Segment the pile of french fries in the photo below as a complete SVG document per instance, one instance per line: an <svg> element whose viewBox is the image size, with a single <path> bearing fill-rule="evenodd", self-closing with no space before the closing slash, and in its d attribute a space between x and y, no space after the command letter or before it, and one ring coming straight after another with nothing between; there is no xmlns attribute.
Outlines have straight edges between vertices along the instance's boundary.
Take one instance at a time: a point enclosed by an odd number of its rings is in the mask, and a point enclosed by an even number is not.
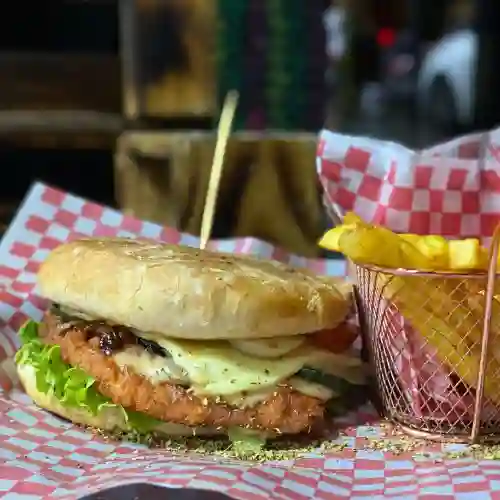
<svg viewBox="0 0 500 500"><path fill-rule="evenodd" d="M393 269L406 269L422 271L442 271L435 276L396 275L382 272L377 274L377 279L372 281L384 299L394 304L412 327L424 337L429 345L433 347L439 360L471 387L477 386L485 303L486 279L448 278L443 272L466 273L488 269L488 252L477 239L447 240L440 236L423 236L412 234L397 234L385 228L366 223L354 214L347 214L344 223L327 232L319 243L321 247L342 253L354 263ZM485 396L500 405L500 327L500 302L496 297L493 303L491 337L485 387Z"/></svg>

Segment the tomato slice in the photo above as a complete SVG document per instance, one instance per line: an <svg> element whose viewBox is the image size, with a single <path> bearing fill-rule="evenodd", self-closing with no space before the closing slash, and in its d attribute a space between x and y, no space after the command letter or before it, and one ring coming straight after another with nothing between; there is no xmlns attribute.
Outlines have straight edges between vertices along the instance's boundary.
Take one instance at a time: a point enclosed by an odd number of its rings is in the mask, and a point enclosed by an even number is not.
<svg viewBox="0 0 500 500"><path fill-rule="evenodd" d="M322 330L314 333L311 335L312 341L316 346L334 353L342 353L352 346L358 334L354 326L347 323L344 323L333 329Z"/></svg>

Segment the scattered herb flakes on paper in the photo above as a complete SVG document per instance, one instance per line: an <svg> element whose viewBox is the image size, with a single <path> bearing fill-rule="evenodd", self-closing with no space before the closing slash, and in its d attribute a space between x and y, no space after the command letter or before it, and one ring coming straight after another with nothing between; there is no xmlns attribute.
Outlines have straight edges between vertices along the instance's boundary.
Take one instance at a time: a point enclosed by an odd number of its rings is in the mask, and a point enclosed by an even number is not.
<svg viewBox="0 0 500 500"><path fill-rule="evenodd" d="M280 440L272 442L263 449L252 452L239 451L228 439L205 439L197 437L193 437L170 439L160 438L153 435L125 434L112 434L96 429L92 430L96 435L107 440L124 440L155 449L161 449L176 455L191 453L208 458L260 462L282 461L293 460L306 457L312 454L337 454L349 449L354 452L371 450L385 452L395 455L410 454L416 459L426 459L438 462L444 460L466 458L481 460L500 460L500 445L458 445L456 449L446 450L446 445L443 450L438 443L410 437L389 424L383 423L382 425L366 429L368 436L362 437L351 437L341 431L335 440L316 440L306 441Z"/></svg>
<svg viewBox="0 0 500 500"><path fill-rule="evenodd" d="M450 459L468 458L478 460L500 460L500 445L498 444L494 445L480 444L465 446L463 450L448 451L444 453L444 457Z"/></svg>
<svg viewBox="0 0 500 500"><path fill-rule="evenodd" d="M123 434L114 434L97 429L93 429L94 434L101 438L106 440L121 441L125 440L136 444L154 449L161 449L176 455L190 453L208 457L243 460L255 462L262 462L294 460L312 454L337 453L348 448L348 443L336 440L309 440L305 439L301 441L285 440L277 440L270 443L264 449L253 451L243 451L237 448L228 439L206 439L194 437L167 439L153 435L141 435L133 433Z"/></svg>

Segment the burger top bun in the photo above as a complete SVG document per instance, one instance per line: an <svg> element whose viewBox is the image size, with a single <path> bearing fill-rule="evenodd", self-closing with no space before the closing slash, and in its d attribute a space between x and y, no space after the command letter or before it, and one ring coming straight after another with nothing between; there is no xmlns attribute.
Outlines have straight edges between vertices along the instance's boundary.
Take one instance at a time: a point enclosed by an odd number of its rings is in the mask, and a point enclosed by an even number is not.
<svg viewBox="0 0 500 500"><path fill-rule="evenodd" d="M83 239L61 245L52 252L39 270L39 285L44 296L56 303L97 319L103 319L142 331L181 339L246 339L298 335L335 327L344 320L350 308L351 286L335 279L318 276L306 270L293 268L278 262L245 256L204 251L188 247L117 238L103 239Z"/></svg>
<svg viewBox="0 0 500 500"><path fill-rule="evenodd" d="M36 386L36 375L35 370L32 366L26 365L17 365L17 372L22 385L27 393L38 406L72 422L78 424L109 432L129 432L133 430L127 424L123 411L116 407L104 407L95 415L85 409L77 408L68 408L62 405L58 399L52 393L45 394L39 391ZM217 429L205 427L194 429L190 427L179 424L162 422L150 431L159 435L172 436L186 436L191 437L195 434L201 436L212 436L225 434L224 429Z"/></svg>

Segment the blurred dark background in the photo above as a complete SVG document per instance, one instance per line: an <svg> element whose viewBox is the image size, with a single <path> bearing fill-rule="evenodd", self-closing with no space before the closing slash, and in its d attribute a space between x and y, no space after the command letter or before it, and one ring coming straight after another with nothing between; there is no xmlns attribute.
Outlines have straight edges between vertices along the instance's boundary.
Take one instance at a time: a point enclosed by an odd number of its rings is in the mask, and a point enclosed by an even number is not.
<svg viewBox="0 0 500 500"><path fill-rule="evenodd" d="M80 2L71 1L25 2L9 3L8 13L0 17L0 104L3 112L45 112L68 109L68 116L63 116L63 124L51 123L50 116L42 117L43 126L22 127L23 133L15 133L17 116L6 115L1 123L3 133L0 137L0 163L6 178L0 185L0 194L3 218L7 218L34 179L39 179L105 203L113 203L113 172L111 167L113 151L110 141L84 141L81 145L66 134L57 129L66 129L66 122L71 122L77 113L73 112L87 105L89 109L101 107L101 111L119 114L121 107L121 88L117 61L111 69L107 63L119 57L119 27L117 1ZM108 75L90 74L85 75L88 86L82 89L81 80L86 68L78 69L80 61L93 58L97 61L96 67L102 66L116 75ZM99 87L110 83L114 86L106 95L91 97L100 93ZM76 90L65 95L68 81Z"/></svg>
<svg viewBox="0 0 500 500"><path fill-rule="evenodd" d="M97 201L117 206L137 215L170 224L173 219L150 210L137 207L124 206L123 199L134 199L134 182L118 182L116 159L120 134L136 131L212 131L216 123L225 93L232 88L240 89L241 100L235 127L237 132L261 132L263 140L275 131L308 135L310 142L323 126L349 133L362 134L398 141L417 149L469 131L496 126L500 114L497 58L500 47L500 3L496 0L234 0L53 0L46 2L13 2L0 19L0 160L7 178L0 185L0 220L6 225L32 181L36 178ZM157 157L173 154L150 152L141 138L140 152L134 151L151 179L160 176ZM243 146L237 148L244 164L250 162ZM209 167L210 157L206 151L202 159ZM314 168L312 157L306 168ZM293 157L288 147L286 157Z"/></svg>

